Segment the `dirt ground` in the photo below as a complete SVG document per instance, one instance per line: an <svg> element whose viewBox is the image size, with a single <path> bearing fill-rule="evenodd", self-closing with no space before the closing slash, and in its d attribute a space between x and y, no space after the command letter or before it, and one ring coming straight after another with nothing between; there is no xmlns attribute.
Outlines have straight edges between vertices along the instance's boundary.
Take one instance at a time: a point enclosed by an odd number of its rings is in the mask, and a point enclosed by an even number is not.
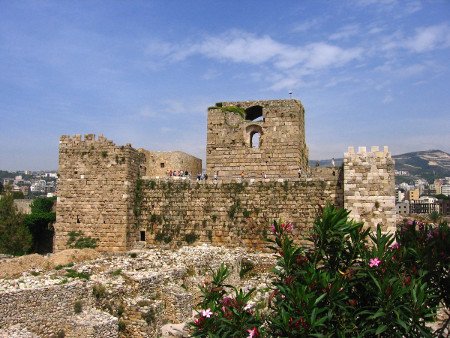
<svg viewBox="0 0 450 338"><path fill-rule="evenodd" d="M67 249L69 250L64 250L49 256L43 256L38 254L34 254L11 258L0 261L0 278L6 279L9 278L15 278L19 276L24 272L34 270L43 271L52 269L58 265L63 265L91 260L98 258L101 254L93 249Z"/></svg>

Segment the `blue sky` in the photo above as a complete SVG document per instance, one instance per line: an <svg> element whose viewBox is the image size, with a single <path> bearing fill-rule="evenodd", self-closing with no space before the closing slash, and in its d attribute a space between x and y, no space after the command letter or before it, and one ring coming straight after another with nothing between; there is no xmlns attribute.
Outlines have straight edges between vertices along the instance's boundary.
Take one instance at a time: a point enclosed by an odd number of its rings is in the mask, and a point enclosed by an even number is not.
<svg viewBox="0 0 450 338"><path fill-rule="evenodd" d="M59 136L63 134L103 134L120 145L126 143L152 150L181 150L205 159L206 108L218 101L289 98L289 91L305 105L307 136L311 159L340 158L349 145L388 145L394 154L417 150L438 149L450 152L450 1L387 0L307 1L169 1L16 1L0 0L0 170L57 169Z"/></svg>

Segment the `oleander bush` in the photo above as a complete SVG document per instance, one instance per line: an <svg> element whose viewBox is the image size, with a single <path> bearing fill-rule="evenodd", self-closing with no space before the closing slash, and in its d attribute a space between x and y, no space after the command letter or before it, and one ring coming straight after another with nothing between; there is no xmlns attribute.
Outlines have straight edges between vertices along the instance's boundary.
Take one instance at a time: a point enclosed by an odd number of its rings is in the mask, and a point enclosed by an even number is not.
<svg viewBox="0 0 450 338"><path fill-rule="evenodd" d="M327 205L314 223L309 239L309 245L300 246L294 243L292 236L293 224L277 222L272 223L268 246L278 256L266 307L253 307L251 300L254 290L243 291L225 283L230 271L223 265L214 273L212 281L201 286L202 299L198 306L198 314L190 325L192 337L431 337L433 333L425 323L434 320L439 304L449 305L449 254L450 246L449 227L445 222L438 226L405 220L398 228L396 234L383 234L379 225L375 232L365 228L363 224L350 220L348 211Z"/></svg>

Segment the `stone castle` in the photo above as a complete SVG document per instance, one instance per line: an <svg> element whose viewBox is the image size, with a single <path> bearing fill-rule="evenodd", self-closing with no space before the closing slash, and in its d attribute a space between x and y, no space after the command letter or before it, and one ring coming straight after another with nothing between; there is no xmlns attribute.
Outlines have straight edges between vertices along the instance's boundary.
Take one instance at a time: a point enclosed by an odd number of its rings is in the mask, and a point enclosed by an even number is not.
<svg viewBox="0 0 450 338"><path fill-rule="evenodd" d="M54 247L55 252L66 249L70 232L76 231L98 239L98 249L102 251L125 251L159 243L177 245L194 242L218 245L262 248L269 222L274 219L289 220L295 224L296 234L300 239L312 225L320 207L328 202L349 209L353 218L373 227L381 223L386 231L392 229L395 223L394 164L388 149L358 147L357 151L351 146L344 155L344 164L340 167L308 167L308 150L305 139L304 108L298 100L269 100L265 101L221 102L208 109L206 160L206 169L209 179L198 182L184 177L167 177L167 172L173 170L187 171L194 176L203 169L201 160L182 152L160 152L134 148L129 144L120 147L102 136L97 138L93 135L62 136L60 141L58 197Z"/></svg>

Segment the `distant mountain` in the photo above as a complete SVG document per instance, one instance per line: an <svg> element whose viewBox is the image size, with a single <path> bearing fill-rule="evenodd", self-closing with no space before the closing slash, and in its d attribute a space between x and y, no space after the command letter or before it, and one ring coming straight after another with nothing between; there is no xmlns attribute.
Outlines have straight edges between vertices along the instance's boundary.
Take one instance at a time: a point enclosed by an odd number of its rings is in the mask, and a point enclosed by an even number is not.
<svg viewBox="0 0 450 338"><path fill-rule="evenodd" d="M404 175L396 175L396 183L407 182L414 182L414 180L421 178L426 180L431 183L437 178L450 177L450 154L447 153L440 150L427 150L407 153L393 156L395 163L395 170L404 172ZM331 166L331 159L319 161L320 166ZM336 158L335 160L336 166L341 165L343 160L342 158ZM309 160L309 166L315 166L318 160Z"/></svg>
<svg viewBox="0 0 450 338"><path fill-rule="evenodd" d="M430 150L426 151L413 152L392 156L395 160L395 167L397 171L404 171L408 173L407 175L397 175L396 181L407 181L411 179L423 178L424 179L431 183L437 178L450 177L450 154L447 153L440 150Z"/></svg>

